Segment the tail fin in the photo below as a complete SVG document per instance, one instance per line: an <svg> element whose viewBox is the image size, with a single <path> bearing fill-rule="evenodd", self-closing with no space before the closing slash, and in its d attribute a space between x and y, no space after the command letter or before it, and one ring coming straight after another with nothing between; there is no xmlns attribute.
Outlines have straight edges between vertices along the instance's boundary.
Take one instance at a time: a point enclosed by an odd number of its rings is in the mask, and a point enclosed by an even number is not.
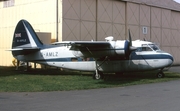
<svg viewBox="0 0 180 111"><path fill-rule="evenodd" d="M15 29L15 31L13 37L12 49L20 47L23 48L30 48L41 47L43 44L39 39L37 35L30 24L29 23L28 21L24 20L20 20L17 25Z"/></svg>
<svg viewBox="0 0 180 111"><path fill-rule="evenodd" d="M43 45L43 44L39 39L37 35L32 27L29 23L28 21L24 20L20 20L17 25L15 29L14 36L13 34L12 50L13 55L26 54L24 53L31 52L36 49L40 49Z"/></svg>

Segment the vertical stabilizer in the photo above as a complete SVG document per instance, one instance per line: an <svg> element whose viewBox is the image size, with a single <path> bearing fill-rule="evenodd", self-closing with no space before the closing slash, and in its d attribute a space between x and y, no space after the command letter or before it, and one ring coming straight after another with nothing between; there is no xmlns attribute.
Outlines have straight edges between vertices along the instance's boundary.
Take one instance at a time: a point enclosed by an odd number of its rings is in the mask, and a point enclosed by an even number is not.
<svg viewBox="0 0 180 111"><path fill-rule="evenodd" d="M20 20L17 25L14 32L12 44L12 48L11 50L14 57L18 56L19 55L26 55L34 52L37 51L42 48L43 44L39 39L37 35L30 24L29 23L28 21L24 20Z"/></svg>
<svg viewBox="0 0 180 111"><path fill-rule="evenodd" d="M24 20L20 20L17 25L15 29L14 35L13 36L12 49L17 48L35 48L40 47L38 48L42 47L43 44L42 43L39 39L37 35L32 27L29 23L28 21Z"/></svg>

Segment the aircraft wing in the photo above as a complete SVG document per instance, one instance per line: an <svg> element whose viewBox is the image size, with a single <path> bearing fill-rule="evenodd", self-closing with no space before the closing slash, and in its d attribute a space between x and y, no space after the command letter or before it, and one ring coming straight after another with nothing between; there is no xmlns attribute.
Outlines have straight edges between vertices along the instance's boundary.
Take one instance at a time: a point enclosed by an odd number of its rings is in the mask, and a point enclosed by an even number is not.
<svg viewBox="0 0 180 111"><path fill-rule="evenodd" d="M70 41L63 41L61 42L54 42L50 44L52 45L59 45L70 44Z"/></svg>
<svg viewBox="0 0 180 111"><path fill-rule="evenodd" d="M73 42L69 43L71 44L71 46L70 50L79 51L83 54L80 56L87 57L99 58L103 58L103 57L111 55L112 51L114 51L110 43L109 42L101 41L95 42L97 41L92 42L90 41L86 42L88 41L84 42L83 41L79 42ZM79 56L78 53L73 53L76 55L74 56Z"/></svg>

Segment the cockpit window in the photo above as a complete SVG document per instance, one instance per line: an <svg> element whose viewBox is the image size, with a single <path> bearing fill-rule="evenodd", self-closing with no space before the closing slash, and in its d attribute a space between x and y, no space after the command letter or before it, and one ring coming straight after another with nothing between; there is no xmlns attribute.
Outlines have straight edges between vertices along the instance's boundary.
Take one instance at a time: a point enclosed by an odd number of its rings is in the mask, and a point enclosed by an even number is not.
<svg viewBox="0 0 180 111"><path fill-rule="evenodd" d="M148 44L142 44L142 48L141 51L152 51L152 50Z"/></svg>
<svg viewBox="0 0 180 111"><path fill-rule="evenodd" d="M149 47L142 47L142 51L151 51L153 50Z"/></svg>
<svg viewBox="0 0 180 111"><path fill-rule="evenodd" d="M157 45L153 44L142 44L142 47L140 49L139 47L137 51L155 51L160 50Z"/></svg>
<svg viewBox="0 0 180 111"><path fill-rule="evenodd" d="M159 47L155 44L142 44L140 48L139 46L136 51L136 52L147 51L160 51Z"/></svg>
<svg viewBox="0 0 180 111"><path fill-rule="evenodd" d="M155 51L160 50L158 46L154 44L147 44Z"/></svg>

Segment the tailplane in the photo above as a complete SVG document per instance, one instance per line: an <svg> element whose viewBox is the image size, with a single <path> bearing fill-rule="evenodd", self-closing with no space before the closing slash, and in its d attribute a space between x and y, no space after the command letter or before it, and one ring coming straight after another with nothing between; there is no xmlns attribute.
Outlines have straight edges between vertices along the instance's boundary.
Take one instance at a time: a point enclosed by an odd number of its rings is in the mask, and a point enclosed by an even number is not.
<svg viewBox="0 0 180 111"><path fill-rule="evenodd" d="M37 35L32 27L29 23L28 21L24 20L20 20L17 25L15 29L14 36L13 34L12 50L11 48L12 53L14 56L19 55L25 55L32 52L39 50L43 45L43 44L39 39Z"/></svg>

